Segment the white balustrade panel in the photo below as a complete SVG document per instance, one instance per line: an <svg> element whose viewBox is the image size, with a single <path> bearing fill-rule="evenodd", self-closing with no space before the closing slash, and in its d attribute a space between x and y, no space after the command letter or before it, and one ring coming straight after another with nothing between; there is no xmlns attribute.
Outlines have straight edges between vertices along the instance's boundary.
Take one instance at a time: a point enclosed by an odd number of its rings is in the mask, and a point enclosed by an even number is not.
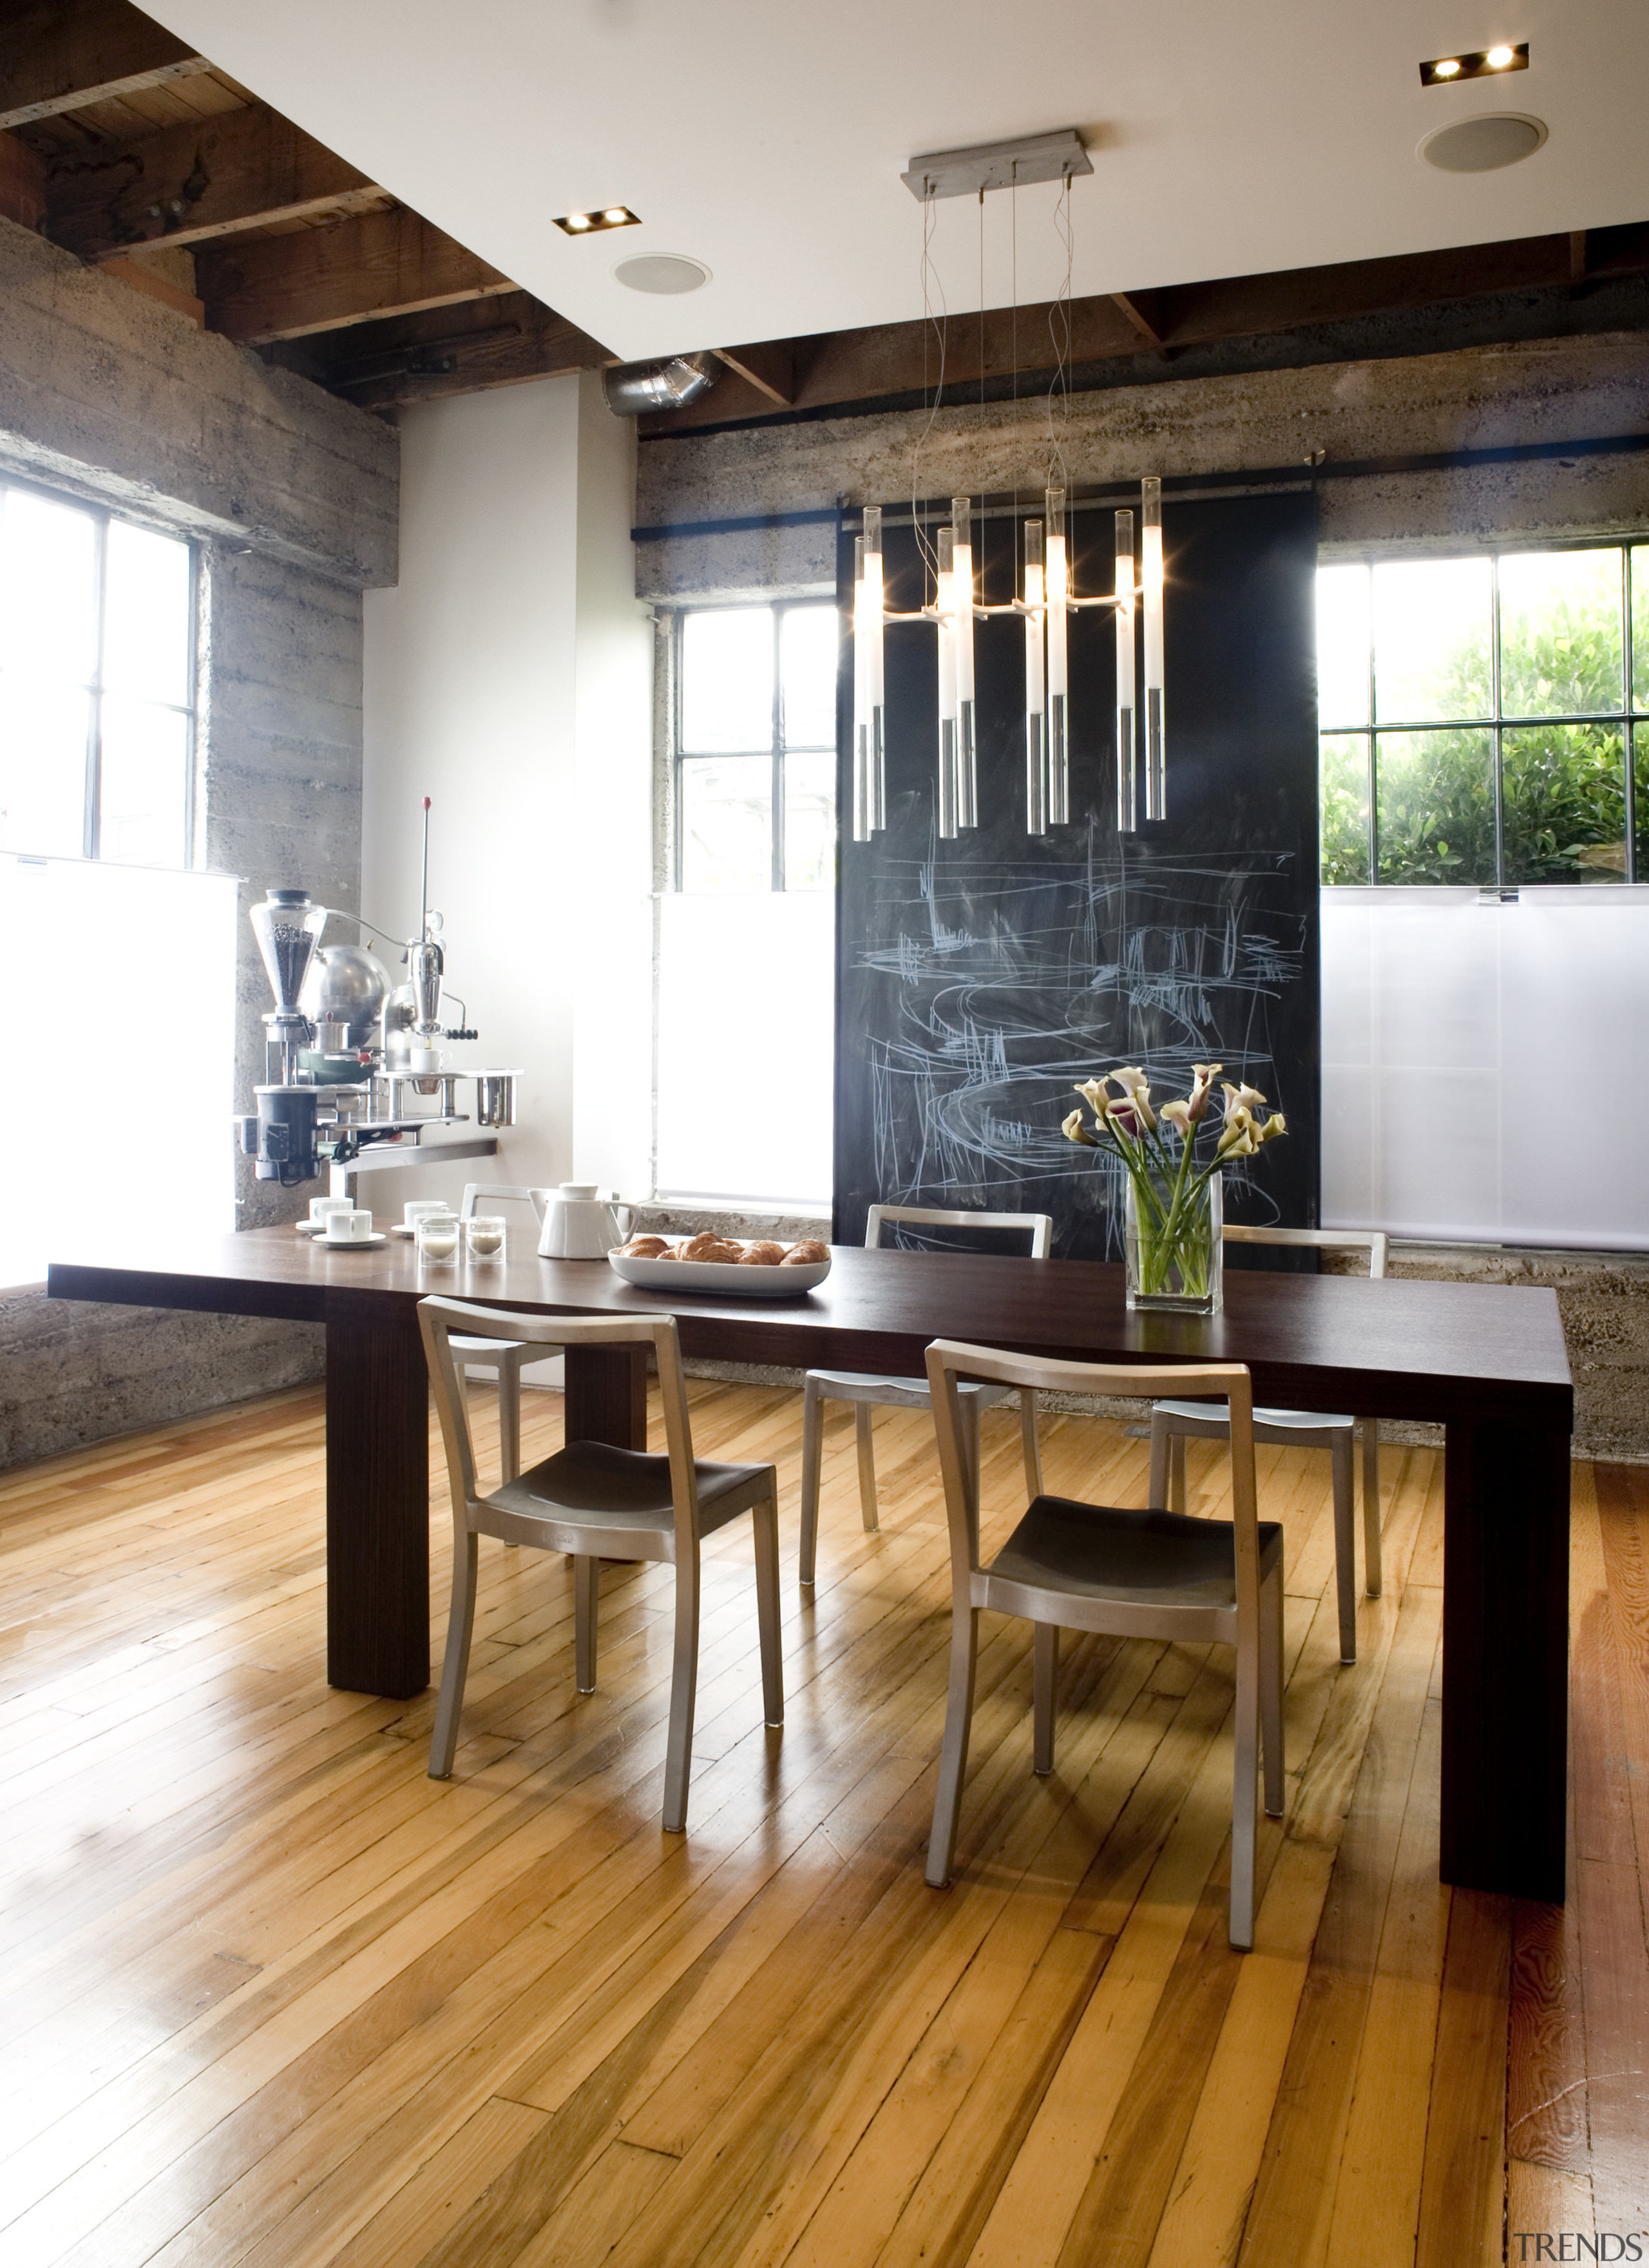
<svg viewBox="0 0 1649 2268"><path fill-rule="evenodd" d="M1481 904L1475 890L1335 887L1322 892L1322 1216L1326 1226L1381 1228L1399 1236L1564 1248L1649 1248L1649 886L1527 887L1515 902Z"/></svg>
<svg viewBox="0 0 1649 2268"><path fill-rule="evenodd" d="M91 861L0 857L0 964L9 979L7 1107L0 1116L0 1285L40 1282L50 1257L91 1257L121 1228L146 1223L181 1234L234 1227L233 1110L236 886L233 878Z"/></svg>
<svg viewBox="0 0 1649 2268"><path fill-rule="evenodd" d="M832 1191L835 897L829 890L750 894L669 894L661 900L656 1182L662 1195L828 1204Z"/></svg>

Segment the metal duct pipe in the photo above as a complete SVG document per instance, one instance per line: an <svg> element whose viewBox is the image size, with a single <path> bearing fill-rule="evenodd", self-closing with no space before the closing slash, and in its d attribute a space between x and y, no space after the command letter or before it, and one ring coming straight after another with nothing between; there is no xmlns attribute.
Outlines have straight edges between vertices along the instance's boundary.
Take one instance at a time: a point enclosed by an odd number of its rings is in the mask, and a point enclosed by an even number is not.
<svg viewBox="0 0 1649 2268"><path fill-rule="evenodd" d="M704 351L610 367L602 372L603 391L607 406L615 416L623 417L682 408L699 399L716 381L722 366L712 352Z"/></svg>

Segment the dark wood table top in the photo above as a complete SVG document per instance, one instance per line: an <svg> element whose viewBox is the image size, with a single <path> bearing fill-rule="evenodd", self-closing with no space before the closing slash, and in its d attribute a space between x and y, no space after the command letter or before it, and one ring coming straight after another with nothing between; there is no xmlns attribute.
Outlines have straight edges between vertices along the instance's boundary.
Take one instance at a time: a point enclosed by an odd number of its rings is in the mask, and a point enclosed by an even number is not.
<svg viewBox="0 0 1649 2268"><path fill-rule="evenodd" d="M1128 1362L1237 1359L1251 1366L1257 1398L1270 1403L1426 1421L1493 1418L1508 1425L1572 1430L1572 1388L1556 1297L1550 1289L1226 1270L1224 1314L1212 1319L1128 1314L1120 1265L835 1247L831 1276L818 1289L783 1301L644 1291L626 1285L604 1263L540 1260L516 1233L506 1262L422 1267L409 1241L341 1252L282 1227L217 1238L164 1240L149 1232L116 1248L103 1238L96 1257L52 1263L47 1285L52 1296L317 1322L408 1307L431 1291L504 1307L552 1313L674 1312L686 1354L793 1367L919 1372L921 1347L939 1336L1056 1358Z"/></svg>

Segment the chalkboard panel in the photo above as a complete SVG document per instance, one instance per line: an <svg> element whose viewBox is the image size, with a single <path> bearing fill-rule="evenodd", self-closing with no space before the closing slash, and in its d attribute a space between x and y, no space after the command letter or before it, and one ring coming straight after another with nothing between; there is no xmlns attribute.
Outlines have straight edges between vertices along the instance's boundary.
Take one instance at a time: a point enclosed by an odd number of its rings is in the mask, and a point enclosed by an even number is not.
<svg viewBox="0 0 1649 2268"><path fill-rule="evenodd" d="M1071 824L1036 839L1025 834L1022 622L1002 617L976 626L980 827L944 843L936 836L936 637L928 625L889 626L886 638L888 827L864 845L847 837L851 650L842 689L835 1235L860 1241L871 1201L1050 1212L1062 1256L1120 1256L1121 1167L1060 1134L1076 1081L1127 1062L1145 1064L1159 1100L1186 1090L1194 1060L1218 1060L1286 1110L1291 1134L1226 1174L1226 1216L1245 1222L1315 1226L1319 1195L1318 814L1314 598L1315 504L1306 493L1166 506L1167 819L1124 836L1115 826L1114 640L1108 609L1071 616ZM1110 513L1076 514L1078 591L1110 587ZM913 529L886 530L889 606L920 604L924 573ZM1012 522L983 522L988 599L1010 596ZM844 603L850 595L851 534L840 555Z"/></svg>

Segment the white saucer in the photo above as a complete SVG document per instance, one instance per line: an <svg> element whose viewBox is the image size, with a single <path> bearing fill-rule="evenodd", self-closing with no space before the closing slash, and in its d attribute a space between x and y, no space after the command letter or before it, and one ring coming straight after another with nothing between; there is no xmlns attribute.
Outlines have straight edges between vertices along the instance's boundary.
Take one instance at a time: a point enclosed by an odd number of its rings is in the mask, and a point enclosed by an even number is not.
<svg viewBox="0 0 1649 2268"><path fill-rule="evenodd" d="M411 1241L416 1238L416 1229L399 1224L392 1224L386 1233L388 1236L401 1240Z"/></svg>
<svg viewBox="0 0 1649 2268"><path fill-rule="evenodd" d="M356 1240L347 1242L342 1240L330 1240L322 1235L316 1240L318 1248L332 1251L346 1251L364 1248L368 1246L380 1245L387 1240L387 1232L373 1231L364 1240Z"/></svg>

